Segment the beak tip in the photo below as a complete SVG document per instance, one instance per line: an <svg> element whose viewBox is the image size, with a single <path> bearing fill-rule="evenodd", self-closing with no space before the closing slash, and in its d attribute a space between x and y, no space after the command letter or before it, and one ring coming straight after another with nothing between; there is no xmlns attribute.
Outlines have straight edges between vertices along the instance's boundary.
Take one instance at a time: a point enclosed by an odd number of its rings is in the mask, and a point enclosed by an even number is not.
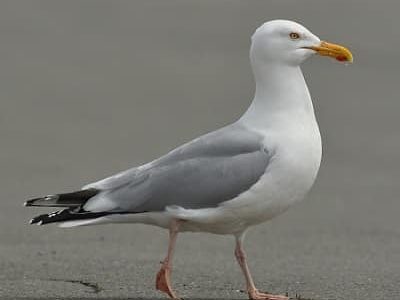
<svg viewBox="0 0 400 300"><path fill-rule="evenodd" d="M329 56L334 58L338 61L343 62L348 64L353 63L353 56L349 49L346 48L340 45L334 44L328 42L322 41L319 46L313 47L314 50L319 54L323 56Z"/></svg>
<svg viewBox="0 0 400 300"><path fill-rule="evenodd" d="M340 62L348 63L352 64L350 63L353 63L353 57L351 56L352 57L343 56L340 56L336 57L336 60Z"/></svg>

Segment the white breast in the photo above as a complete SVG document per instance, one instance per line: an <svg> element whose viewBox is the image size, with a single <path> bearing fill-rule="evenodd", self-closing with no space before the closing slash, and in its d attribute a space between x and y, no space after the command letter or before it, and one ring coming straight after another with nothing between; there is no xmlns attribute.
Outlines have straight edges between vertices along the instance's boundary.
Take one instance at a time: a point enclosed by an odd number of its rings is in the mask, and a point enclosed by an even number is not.
<svg viewBox="0 0 400 300"><path fill-rule="evenodd" d="M206 231L223 234L239 232L250 226L266 221L286 211L290 206L304 197L311 187L316 177L321 162L321 140L317 124L314 119L313 122L290 128L290 126L283 127L278 130L272 130L261 132L265 138L265 146L272 155L265 173L250 189L231 200L224 203L218 208L174 211L170 212L177 217L192 221L187 223L184 230L197 231Z"/></svg>

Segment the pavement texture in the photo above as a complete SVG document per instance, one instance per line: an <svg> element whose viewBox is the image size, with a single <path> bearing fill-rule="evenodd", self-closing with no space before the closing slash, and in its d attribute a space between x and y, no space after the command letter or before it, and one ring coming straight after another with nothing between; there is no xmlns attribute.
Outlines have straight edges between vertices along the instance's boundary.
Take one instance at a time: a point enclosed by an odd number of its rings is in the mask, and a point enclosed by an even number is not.
<svg viewBox="0 0 400 300"><path fill-rule="evenodd" d="M29 218L49 210L23 208L22 204L26 198L76 189L84 184L153 159L186 141L231 122L241 115L251 100L254 86L248 60L249 37L258 25L270 19L285 18L299 21L323 39L344 44L354 52L355 64L346 67L329 59L314 57L303 68L313 99L324 143L323 163L316 185L305 200L278 218L250 230L245 242L253 274L260 289L318 300L400 300L400 192L399 85L399 1L346 0L330 1L220 1L148 0L141 1L0 1L0 135L1 139L0 162L1 195L0 206L0 299L165 299L154 288L155 275L167 248L167 233L161 229L140 225L112 225L66 230L51 226L29 226ZM173 278L176 290L184 299L245 299L243 278L233 256L233 237L186 233L179 236Z"/></svg>

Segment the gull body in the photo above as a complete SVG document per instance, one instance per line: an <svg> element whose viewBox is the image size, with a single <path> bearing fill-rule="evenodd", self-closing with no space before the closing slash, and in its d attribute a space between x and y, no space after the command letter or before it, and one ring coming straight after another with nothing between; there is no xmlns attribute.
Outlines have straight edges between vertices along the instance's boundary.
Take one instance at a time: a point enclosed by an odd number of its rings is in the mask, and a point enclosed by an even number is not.
<svg viewBox="0 0 400 300"><path fill-rule="evenodd" d="M310 95L300 67L301 62L316 53L326 56L331 56L341 61L352 61L352 56L348 50L340 46L323 42L303 26L292 21L276 20L265 23L257 29L252 38L250 58L256 84L255 95L249 108L239 120L223 128L200 137L147 164L133 168L102 180L84 186L81 191L71 193L46 196L28 201L26 206L63 206L68 208L46 215L42 215L32 219L31 223L43 224L61 222L60 227L71 227L111 223L143 223L167 228L170 232L170 243L167 256L157 276L156 287L173 298L177 298L169 279L173 251L178 231L199 231L220 234L233 234L236 239L235 255L244 273L250 299L280 300L288 297L261 293L255 287L246 263L242 242L246 231L249 227L266 221L286 211L291 205L304 198L316 179L322 155L321 139Z"/></svg>
<svg viewBox="0 0 400 300"><path fill-rule="evenodd" d="M314 182L320 165L322 152L321 139L310 96L300 68L289 69L286 78L293 78L293 84L289 89L284 86L289 82L282 83L281 90L276 92L276 99L271 99L269 90L258 91L248 111L235 123L222 130L228 130L240 126L251 133L261 137L260 146L269 156L269 162L259 180L246 191L231 199L221 203L218 207L194 209L186 209L182 207L168 207L164 212L149 212L140 214L124 215L113 215L105 216L95 220L84 221L82 225L116 222L134 223L139 222L168 228L171 220L177 218L188 221L181 225L181 231L200 231L221 234L237 234L242 232L250 226L264 222L280 214L289 208L294 203L304 198ZM104 183L115 178L111 177L105 181L90 184L84 188L102 188ZM288 103L275 105L274 101L281 102L283 97L288 99ZM151 169L152 163L140 167L144 169ZM81 223L64 223L65 227ZM271 80L274 72L266 78Z"/></svg>
<svg viewBox="0 0 400 300"><path fill-rule="evenodd" d="M254 34L250 57L256 83L256 89L255 96L247 112L236 122L222 129L222 131L239 131L246 130L250 134L258 137L260 150L265 151L269 161L258 180L247 190L241 193L232 199L222 202L217 207L207 208L187 209L177 205L166 207L166 211L126 215L111 215L88 221L68 223L61 225L65 227L80 225L87 225L113 222L144 223L168 228L172 218L178 218L186 221L181 227L181 231L202 231L220 234L237 234L242 232L250 226L264 222L283 212L296 201L301 200L311 187L315 179L320 165L322 148L320 135L310 95L299 65L263 57L263 44L258 43L266 35L270 33L269 28L275 22L271 22L260 28ZM104 189L108 183L119 180L124 173L88 185L83 188ZM90 199L86 205L87 210L104 210L100 203L99 198ZM140 167L135 170L148 170L157 165L158 160ZM165 157L183 150L193 142L189 142L168 154ZM318 38L312 35L307 43L316 44L321 43ZM305 28L300 25L296 24L296 30L300 32L307 32ZM300 58L305 58L313 52L306 49ZM277 25L287 23L284 21L275 21ZM292 31L294 24L289 23ZM200 138L207 140L207 135Z"/></svg>

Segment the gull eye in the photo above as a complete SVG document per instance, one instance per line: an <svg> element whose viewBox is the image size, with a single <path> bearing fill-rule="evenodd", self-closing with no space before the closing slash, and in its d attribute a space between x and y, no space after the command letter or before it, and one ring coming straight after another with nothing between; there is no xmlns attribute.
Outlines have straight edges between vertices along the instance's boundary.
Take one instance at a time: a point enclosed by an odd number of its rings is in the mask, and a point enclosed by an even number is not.
<svg viewBox="0 0 400 300"><path fill-rule="evenodd" d="M300 37L299 33L295 32L291 32L289 35L290 39L294 40L298 40Z"/></svg>

